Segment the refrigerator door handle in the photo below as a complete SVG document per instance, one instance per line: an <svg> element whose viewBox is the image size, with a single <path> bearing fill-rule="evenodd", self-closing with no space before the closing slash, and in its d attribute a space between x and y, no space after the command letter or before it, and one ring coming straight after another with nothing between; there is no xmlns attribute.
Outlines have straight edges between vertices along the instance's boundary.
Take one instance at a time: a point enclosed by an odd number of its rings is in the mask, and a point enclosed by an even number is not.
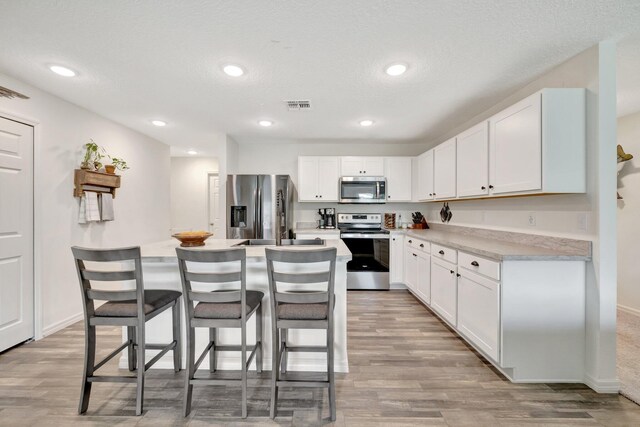
<svg viewBox="0 0 640 427"><path fill-rule="evenodd" d="M262 200L261 189L259 185L256 190L255 211L255 219L254 217L255 225L254 229L255 231L255 238L263 238L262 227L262 213L261 198Z"/></svg>

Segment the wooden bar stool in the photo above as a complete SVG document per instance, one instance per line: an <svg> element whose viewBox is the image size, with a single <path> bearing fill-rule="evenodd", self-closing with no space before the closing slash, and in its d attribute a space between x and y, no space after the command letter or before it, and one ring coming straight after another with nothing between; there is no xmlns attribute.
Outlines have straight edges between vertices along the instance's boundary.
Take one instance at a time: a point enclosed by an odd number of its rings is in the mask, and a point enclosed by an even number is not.
<svg viewBox="0 0 640 427"><path fill-rule="evenodd" d="M315 250L278 250L266 248L266 254L271 304L272 338L272 370L270 416L275 419L277 408L278 386L289 385L307 387L328 387L331 420L335 422L336 416L334 358L334 324L333 309L335 305L334 285L337 248L330 248ZM282 375L287 371L288 352L327 352L327 379L323 381L316 381L301 379L283 379ZM287 342L287 333L288 329L326 329L326 346L289 346ZM274 262L284 265L294 264L293 268L302 264L319 263L328 264L328 269L318 270L314 268L313 272L291 272L290 268L279 269L274 267ZM278 283L286 283L301 287L311 284L327 283L326 290L320 291L299 290L282 292L278 288Z"/></svg>
<svg viewBox="0 0 640 427"><path fill-rule="evenodd" d="M188 250L176 248L182 282L187 322L187 373L185 383L184 412L185 417L191 412L193 384L221 385L242 383L242 418L247 418L247 374L248 368L255 355L256 359L257 373L262 371L262 301L264 294L260 291L246 291L246 253L244 248L217 250ZM195 377L196 371L208 352L210 361L210 373L216 370L216 353L220 351L239 351L241 355L241 379L208 379ZM217 340L217 328L241 328L241 345L221 345ZM195 327L209 328L209 342L204 351L195 362ZM247 360L247 321L255 312L256 318L256 341ZM191 282L217 284L239 282L239 286L208 291L193 291ZM209 272L196 272L188 270L191 263L212 264L219 271ZM214 264L235 263L237 268L231 270L219 268Z"/></svg>
<svg viewBox="0 0 640 427"><path fill-rule="evenodd" d="M140 247L134 247L115 249L92 249L72 247L82 293L85 325L85 362L81 395L78 414L84 414L88 407L92 384L96 382L133 382L137 383L136 406L136 414L141 416L143 409L144 385L145 372L165 354L173 350L174 368L177 373L181 368L180 319L180 306L177 302L182 293L171 290L144 290L140 251ZM95 364L96 342L96 328L100 325L127 326L127 340L99 363ZM147 344L145 340L145 323L169 308L172 308L173 324L173 341L168 344ZM137 370L136 376L96 376L94 372L126 348L128 349L130 371ZM106 271L99 271L88 269L84 261L93 263L134 262L134 270ZM135 281L135 289L118 291L97 289L92 286L91 281ZM145 364L145 350L161 350L149 362ZM95 300L108 301L96 308L94 304Z"/></svg>

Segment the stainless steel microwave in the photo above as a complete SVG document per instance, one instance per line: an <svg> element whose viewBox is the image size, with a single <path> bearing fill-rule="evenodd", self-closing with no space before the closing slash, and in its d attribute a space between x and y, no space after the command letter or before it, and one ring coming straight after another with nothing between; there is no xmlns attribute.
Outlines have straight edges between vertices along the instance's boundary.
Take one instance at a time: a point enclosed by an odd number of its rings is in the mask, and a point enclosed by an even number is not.
<svg viewBox="0 0 640 427"><path fill-rule="evenodd" d="M341 177L339 181L340 199L340 203L350 203L371 204L386 203L386 179L383 177L372 177L356 176L354 177Z"/></svg>

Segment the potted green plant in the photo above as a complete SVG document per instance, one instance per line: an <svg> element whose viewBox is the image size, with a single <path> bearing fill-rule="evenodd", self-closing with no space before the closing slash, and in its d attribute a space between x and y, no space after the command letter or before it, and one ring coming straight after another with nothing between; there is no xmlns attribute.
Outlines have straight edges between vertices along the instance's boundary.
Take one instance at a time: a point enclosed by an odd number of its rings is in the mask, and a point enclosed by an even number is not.
<svg viewBox="0 0 640 427"><path fill-rule="evenodd" d="M101 160L106 153L104 149L95 143L94 139L90 139L90 142L86 143L84 147L85 149L85 153L83 159L81 163L81 169L88 170L99 170L102 166Z"/></svg>
<svg viewBox="0 0 640 427"><path fill-rule="evenodd" d="M129 169L129 167L126 162L126 161L120 158L113 157L109 156L111 160L111 164L107 165L105 165L105 171L110 174L114 174L116 169L123 171Z"/></svg>

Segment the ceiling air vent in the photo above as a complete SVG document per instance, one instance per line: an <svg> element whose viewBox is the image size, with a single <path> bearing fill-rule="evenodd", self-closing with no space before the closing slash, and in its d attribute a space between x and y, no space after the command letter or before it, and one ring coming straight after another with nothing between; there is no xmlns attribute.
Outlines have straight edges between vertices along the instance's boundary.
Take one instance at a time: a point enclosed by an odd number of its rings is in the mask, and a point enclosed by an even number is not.
<svg viewBox="0 0 640 427"><path fill-rule="evenodd" d="M0 86L0 97L3 97L11 99L12 98L29 99L29 97L20 93L4 87Z"/></svg>
<svg viewBox="0 0 640 427"><path fill-rule="evenodd" d="M302 111L309 110L311 109L310 100L287 100L285 102L289 111Z"/></svg>

